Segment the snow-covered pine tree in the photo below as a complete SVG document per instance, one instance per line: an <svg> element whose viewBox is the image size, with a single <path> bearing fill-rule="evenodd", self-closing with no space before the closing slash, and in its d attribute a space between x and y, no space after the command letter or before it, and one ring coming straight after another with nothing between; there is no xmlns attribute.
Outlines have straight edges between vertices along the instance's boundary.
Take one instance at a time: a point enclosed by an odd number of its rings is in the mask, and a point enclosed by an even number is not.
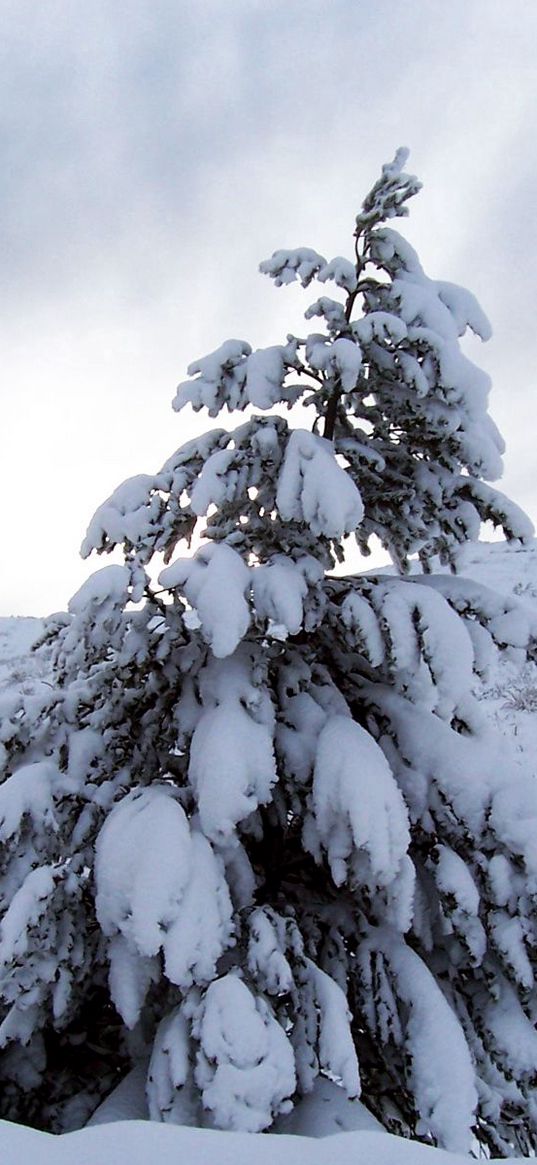
<svg viewBox="0 0 537 1165"><path fill-rule="evenodd" d="M354 258L327 260L311 248L277 252L260 267L278 283L334 283L337 299L321 295L305 312L322 330L260 351L234 339L191 366L173 407L246 413L238 428L213 430L181 447L155 476L138 476L121 485L91 520L82 553L124 550L124 563L99 569L72 599L68 615L51 621L52 680L28 696L12 694L3 709L4 777L0 792L2 930L0 952L2 1114L55 1130L79 1124L131 1066L147 1056L147 1091L151 1118L245 1130L266 1130L325 1074L370 1106L387 1128L453 1149L469 1150L473 1138L498 1154L524 1152L537 1145L535 935L537 791L485 725L471 689L495 647L531 653L535 631L516 602L449 573L430 573L433 556L454 564L460 544L477 537L482 518L501 523L509 539L530 535L528 519L484 481L499 476L503 443L487 412L488 379L461 352L458 339L469 327L485 340L490 328L473 295L425 275L411 246L385 223L402 214L420 184L402 171L407 153L399 151L366 198L356 221ZM365 554L373 534L391 551L399 576L333 573L351 535ZM422 560L423 574L404 578L411 553ZM162 554L166 564L155 582L151 561Z"/></svg>

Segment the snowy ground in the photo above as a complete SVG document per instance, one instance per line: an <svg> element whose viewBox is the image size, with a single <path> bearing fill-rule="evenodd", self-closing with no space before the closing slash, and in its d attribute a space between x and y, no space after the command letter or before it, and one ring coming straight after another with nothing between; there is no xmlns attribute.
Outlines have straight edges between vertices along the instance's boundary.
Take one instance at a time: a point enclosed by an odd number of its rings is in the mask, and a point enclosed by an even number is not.
<svg viewBox="0 0 537 1165"><path fill-rule="evenodd" d="M0 1165L114 1165L195 1165L250 1165L253 1156L258 1165L270 1165L276 1148L273 1135L224 1133L151 1123L138 1119L145 1114L143 1095L134 1081L112 1100L105 1101L87 1129L57 1137L0 1121ZM375 1121L359 1103L346 1101L338 1088L335 1099L326 1080L316 1096L303 1103L303 1111L281 1121L276 1149L281 1165L345 1165L350 1159L357 1165L440 1165L457 1165L463 1158L375 1131ZM488 717L512 741L522 763L537 775L537 663L521 665L515 658L498 661L479 689ZM514 594L537 613L537 540L526 548L508 547L501 543L468 547L461 572L503 593ZM31 689L39 678L42 664L29 651L43 628L41 619L5 618L0 619L0 693L15 682Z"/></svg>
<svg viewBox="0 0 537 1165"><path fill-rule="evenodd" d="M511 738L524 763L537 775L537 663L533 662L522 665L514 659L498 658L489 678L483 685L481 691L489 718L503 733ZM502 543L468 546L463 555L460 572L504 594L514 594L520 602L532 609L534 617L537 613L537 538L528 547L508 546Z"/></svg>
<svg viewBox="0 0 537 1165"><path fill-rule="evenodd" d="M478 694L482 697L485 710L492 723L511 739L526 767L530 767L537 777L537 662L521 664L517 659L497 656L487 679L478 688ZM504 595L513 595L537 616L537 538L527 546L507 545L503 542L470 544L462 551L458 573L475 580Z"/></svg>
<svg viewBox="0 0 537 1165"><path fill-rule="evenodd" d="M253 1165L273 1165L275 1148L273 1136L260 1134L240 1134L134 1121L95 1127L57 1137L0 1121L1 1165ZM279 1137L277 1145L279 1165L413 1165L461 1165L467 1158L415 1144L384 1133L372 1132L341 1133L323 1140L293 1136Z"/></svg>
<svg viewBox="0 0 537 1165"><path fill-rule="evenodd" d="M29 680L38 673L39 667L36 657L30 654L32 646L41 633L43 626L43 620L35 618L9 617L0 619L0 689L8 683L22 679Z"/></svg>

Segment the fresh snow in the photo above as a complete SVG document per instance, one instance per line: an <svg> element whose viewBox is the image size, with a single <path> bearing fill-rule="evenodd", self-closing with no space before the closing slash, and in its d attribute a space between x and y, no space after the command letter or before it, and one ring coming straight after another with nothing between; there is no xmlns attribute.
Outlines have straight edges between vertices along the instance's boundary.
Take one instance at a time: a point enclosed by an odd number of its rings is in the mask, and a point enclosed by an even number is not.
<svg viewBox="0 0 537 1165"><path fill-rule="evenodd" d="M146 1069L135 1070L93 1117L91 1124L104 1125L57 1137L4 1122L0 1125L2 1165L15 1165L30 1159L37 1165L88 1165L105 1160L108 1165L146 1165L151 1160L163 1165L181 1158L214 1165L249 1165L252 1153L261 1163L274 1157L273 1135L279 1134L278 1151L284 1165L345 1165L351 1156L361 1165L426 1165L427 1160L455 1164L468 1158L429 1148L382 1133L368 1131L376 1121L358 1101L347 1101L342 1090L319 1077L314 1090L291 1114L277 1117L273 1134L253 1135L148 1123L146 1102L140 1080ZM118 873L122 885L102 887L100 902L103 928L117 948L112 962L113 991L127 1022L135 1016L139 998L151 981L152 950L173 944L173 918L188 907L188 879L195 876L195 831L190 834L180 806L166 787L142 792L138 808L155 813L162 802L162 836L158 834L159 877L149 911L138 902L136 885L142 886L139 861L150 861L142 818L135 865L118 861L106 863L108 882ZM448 1008L445 1012L446 1029L439 1025L438 999L434 1001L435 1027L427 1023L428 991L437 990L433 980L422 983L423 963L410 966L412 951L386 932L379 952L389 961L413 1007L424 1051L414 1058L414 1072L424 1074L420 1084L433 1121L454 1149L463 1148L465 1116L461 1118L460 1142L453 1114L472 1103L472 1081L465 1062L465 1051ZM519 761L521 780L537 777L537 664L520 662L515 646L489 664L487 675L476 685L480 708L489 722L500 729ZM531 625L537 616L537 545L535 541L524 548L496 544L471 546L463 552L460 570L467 576L513 599ZM207 1063L209 1067L214 1040L225 1040L232 1058L228 1069L223 1061L218 1071L230 1072L234 1057L246 1065L245 1086L260 1104L285 1104L264 1089L271 1076L271 1016L252 1016L252 1037L259 1026L259 1047L235 1047L233 1031L210 1017L223 1015L221 1000L195 1021L207 1028ZM0 678L6 696L20 684L39 684L38 662L27 652L41 631L39 620L0 619ZM2 789L4 831L11 835L26 813L42 815L54 829L48 788L58 778L43 765L23 768ZM514 1030L512 988L502 980L498 1007L483 1016L483 1022L493 1028L496 1040L523 1066L535 1062L535 1034L520 1008ZM475 929L478 891L468 871L446 845L440 851L435 876L440 892L454 895L468 935L479 945L480 937ZM524 976L523 939L512 931L517 922L504 911L513 889L510 863L498 852L490 862L491 887L498 909L496 926L497 942L507 944L513 958L519 949L519 975ZM506 802L497 798L492 807L492 823L531 864L535 850L535 824L517 809L516 781ZM254 694L249 685L247 663L245 659L230 687L219 678L217 660L204 694L205 708L199 720L234 701L252 700ZM24 885L24 905L16 894L6 922L14 947L24 941L25 925L38 916L43 888L29 877ZM432 1061L445 1064L454 1097L452 1109L435 1109L435 1084L429 1072ZM270 746L272 715L269 708L254 708L250 724L266 736L266 782L258 792L268 791L273 774ZM345 620L354 626L359 619L367 631L372 655L379 656L379 634L369 606L367 615L354 604L346 609ZM137 799L126 797L109 816L100 845L107 839L112 848L123 843L114 834L114 815L134 811ZM169 861L186 863L180 880L185 890L172 901L165 888ZM190 958L207 959L207 976L216 953L203 949L203 918L191 922L198 943ZM214 1069L206 1068L206 1089L215 1106L226 1102ZM352 836L352 802L348 805L349 837L343 840L340 860L349 861L353 844L378 845ZM325 739L328 750L330 717L316 704L314 739ZM396 870L396 850L372 850L379 872ZM222 946L232 941L225 903L219 924ZM260 1064L262 1086L250 1079L249 1055ZM328 849L335 856L336 839L331 837L328 818L322 817ZM220 828L214 794L207 790L207 811L216 814L214 829ZM189 953L179 952L182 965L175 978L188 977ZM431 1056L427 1040L440 1040L444 1056ZM227 747L215 735L214 750L221 764ZM301 597L298 592L287 618L294 625ZM39 783L39 797L29 797L42 768L47 781ZM251 788L247 756L242 757L244 784ZM43 865L37 878L52 878L53 871ZM318 773L322 775L322 751L313 746L318 758ZM345 712L340 708L338 726L347 728ZM182 848L173 843L174 831L183 838ZM137 926L142 928L139 949L134 938ZM16 922L20 903L26 921ZM301 722L314 711L300 711ZM287 1089L292 1090L291 1059ZM304 701L305 694L296 694L291 700ZM361 731L349 720L348 731ZM129 916L129 933L121 933ZM213 888L206 896L207 902L215 897ZM339 783L339 798L347 786ZM231 997L231 1012L239 1006ZM311 1136L331 1139L311 1141ZM229 986L237 990L239 980Z"/></svg>
<svg viewBox="0 0 537 1165"><path fill-rule="evenodd" d="M248 604L245 597L250 581L250 573L241 556L226 544L210 544L199 550L193 558L180 558L160 573L159 584L163 587L181 589L188 601L196 612L206 640L211 646L214 656L219 659L231 655L247 631L250 620Z"/></svg>
<svg viewBox="0 0 537 1165"><path fill-rule="evenodd" d="M0 1141L3 1165L21 1165L24 1161L36 1165L179 1165L252 1165L273 1165L275 1154L282 1165L349 1165L349 1160L355 1165L468 1165L468 1157L410 1142L389 1134L374 1131L338 1132L329 1139L314 1140L298 1135L282 1135L275 1143L272 1135L225 1132L134 1120L122 1123L108 1124L58 1136L0 1121ZM512 1165L516 1165L520 1158L511 1158Z"/></svg>
<svg viewBox="0 0 537 1165"><path fill-rule="evenodd" d="M112 966L114 996L127 1020L133 1020L140 996L149 985L154 948L172 946L172 919L188 907L188 879L194 876L192 850L196 845L181 815L182 811L167 789L142 792L139 811L147 801L151 814L163 803L162 826L152 821L150 830L141 828L135 864L117 861L109 863L107 877L121 876L126 909L115 916L112 900L107 907L105 886L99 900L109 941L116 946ZM92 1123L119 1120L123 1122L56 1137L3 1122L0 1126L2 1165L17 1165L26 1158L38 1165L91 1165L103 1159L109 1165L165 1165L182 1157L219 1165L248 1163L253 1155L261 1160L274 1156L273 1140L267 1135L256 1136L254 1149L251 1135L148 1124L138 1120L126 1122L127 1117L148 1116L140 1081L141 1069L135 1069L132 1078L101 1106ZM307 1161L324 1165L346 1165L350 1156L362 1165L419 1165L429 1159L454 1164L468 1159L389 1136L362 1131L330 1136L330 1149L324 1141L312 1142L310 1137L337 1134L339 1129L370 1128L374 1119L358 1101L347 1101L340 1087L330 1096L330 1081L318 1079L314 1091L288 1116L277 1117L275 1131L295 1135L279 1137L278 1150L283 1165L303 1165ZM486 675L476 683L479 705L486 718L500 728L518 774L507 799L497 794L492 813L492 825L537 869L534 822L526 819L521 779L537 778L537 664L522 663L514 646L503 657L490 656ZM522 548L499 543L470 545L461 554L460 572L512 600L531 625L537 617L537 540ZM434 1119L449 1123L460 1102L454 1097L452 1112L434 1114L434 1083L429 1074L430 1062L445 1062L454 1090L464 1086L466 1068L462 1062L454 1073L452 1055L436 1058L429 1054L426 1039L440 1039L444 1049L450 1039L458 1043L457 1028L450 1033L450 1021L431 984L421 984L416 977L416 969L422 974L423 967L405 969L400 958L411 959L409 947L393 948L394 937L383 939L382 954L393 962L393 971L417 992L415 1006L420 1011L439 1007L447 1022L447 1031L436 1021L423 1024L423 1070L418 1057L413 1071L424 1073L423 1084ZM5 699L20 685L38 685L42 666L28 652L43 628L39 620L0 619L0 682ZM3 831L12 834L26 813L42 815L54 830L49 790L57 776L43 764L22 769L2 787L1 814ZM479 950L480 934L475 930L478 892L470 874L448 847L441 847L435 875L439 891L457 896L457 910L452 917L456 926L458 916ZM513 1025L513 992L506 981L500 982L500 1005L483 1016L483 1023L493 1025L495 1038L523 1065L535 1060L535 1034L519 1008L516 1030ZM522 936L513 932L517 921L505 912L513 892L513 876L508 859L498 852L490 861L489 877L497 912L495 931L499 944L506 944L513 959L518 951L518 974L524 975L524 951ZM247 714L242 705L251 698L246 660L231 686L219 679L219 662L213 663L214 675L206 685L204 716L238 700L240 712ZM23 887L23 899L15 896L6 926L15 947L26 932L15 917L21 905L25 918L37 917L44 888L30 876ZM255 718L248 723L262 734L265 776L258 792L266 797L274 772L270 749L271 709L252 708ZM317 752L316 740L331 722L322 708L300 692L288 699L298 701L294 717L314 725L312 761ZM139 863L158 851L158 886L149 911L142 910L136 896L136 885L143 886ZM354 626L360 620L375 658L380 655L381 643L371 607L364 611L356 600L345 611L345 621ZM196 934L196 950L169 955L171 962L181 957L182 969L175 976L188 976L189 959L207 958L207 971L217 952L203 951L203 919L193 919L188 931ZM166 891L169 863L187 862L183 873L184 895L172 902ZM104 846L107 830L110 842L121 847L120 836L112 838L115 816L126 812L135 798L126 798L109 817L99 846ZM359 834L353 834L352 803L349 803L349 835L342 842L341 861L348 862ZM222 827L213 791L206 790L206 812L214 814L214 828ZM232 940L225 905L219 922L222 946ZM250 789L249 764L252 756L241 756L238 795L241 781ZM212 747L219 764L226 761L226 745L216 733ZM335 839L330 836L330 822L323 817L328 852L335 858ZM294 627L302 598L298 591L287 618ZM206 1086L219 1104L219 1085L207 1075ZM270 1072L270 1036L265 1035L267 1066L262 1072ZM172 840L175 827L183 837L183 852ZM53 877L50 867L36 871L37 880ZM267 1017L254 1021L267 1033ZM141 925L140 950L133 936ZM129 933L121 933L130 910ZM340 723L346 727L344 708L339 708ZM292 718L289 714L287 732L290 744ZM457 1145L457 1128L453 1127L452 1144ZM306 758L296 757L296 765L307 763ZM471 1086L467 1083L467 1097L471 1104ZM170 832L169 862L165 856ZM348 730L360 730L349 720ZM366 828L363 818L354 828ZM214 901L213 889L205 901ZM339 784L338 797L347 786ZM518 805L517 788L522 788ZM234 824L229 820L224 833ZM155 848L148 847L149 835ZM118 578L120 588L126 579ZM160 917L166 925L160 930Z"/></svg>
<svg viewBox="0 0 537 1165"><path fill-rule="evenodd" d="M314 534L337 538L356 529L362 520L364 511L359 491L350 477L336 461L331 443L323 438L302 429L295 429L288 440L282 472L281 470L276 497L277 508L284 521L307 522Z"/></svg>

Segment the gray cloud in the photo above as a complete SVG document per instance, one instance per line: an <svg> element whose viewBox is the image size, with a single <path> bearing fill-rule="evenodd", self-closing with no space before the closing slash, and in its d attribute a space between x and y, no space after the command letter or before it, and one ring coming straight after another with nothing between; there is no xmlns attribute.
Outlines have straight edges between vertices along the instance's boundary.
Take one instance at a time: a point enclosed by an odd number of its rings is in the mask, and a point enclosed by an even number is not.
<svg viewBox="0 0 537 1165"><path fill-rule="evenodd" d="M480 297L494 322L495 340L476 355L496 379L493 411L506 431L510 449L506 486L535 514L537 497L528 433L535 297L533 282L536 76L533 62L537 17L534 1L413 0L413 4L358 0L233 0L103 2L3 0L0 54L0 146L4 163L0 189L1 298L4 322L0 343L8 440L2 458L2 522L10 550L3 580L3 610L41 611L62 605L88 568L76 564L77 545L92 509L122 476L157 465L188 430L188 421L170 418L168 401L186 363L233 333L264 344L301 325L301 298L290 291L278 293L255 273L258 261L277 246L308 243L326 252L344 252L359 199L397 144L408 144L425 189L413 208L407 231L431 274L468 284Z"/></svg>

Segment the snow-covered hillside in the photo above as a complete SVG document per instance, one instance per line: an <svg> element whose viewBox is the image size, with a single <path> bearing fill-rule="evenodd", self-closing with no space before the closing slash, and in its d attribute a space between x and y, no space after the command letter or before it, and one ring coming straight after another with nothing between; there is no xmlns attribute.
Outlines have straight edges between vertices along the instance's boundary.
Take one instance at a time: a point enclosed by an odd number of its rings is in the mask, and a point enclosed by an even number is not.
<svg viewBox="0 0 537 1165"><path fill-rule="evenodd" d="M0 618L0 687L16 678L27 679L36 674L39 669L39 664L35 656L31 655L32 646L38 638L43 628L43 620L36 618L14 617Z"/></svg>
<svg viewBox="0 0 537 1165"><path fill-rule="evenodd" d="M492 723L511 739L521 758L537 774L537 666L535 662L521 663L513 651L510 656L497 656L493 661L489 674L484 679L479 689L485 710ZM506 544L502 542L469 544L461 552L459 573L476 581L504 595L513 595L524 607L528 607L535 617L537 613L537 538L528 545Z"/></svg>
<svg viewBox="0 0 537 1165"><path fill-rule="evenodd" d="M504 734L508 734L525 761L537 775L537 663L531 662L522 665L514 659L497 659L491 675L482 687L487 713ZM513 594L537 614L537 539L532 544L526 547L510 546L499 543L467 547L463 559L464 574L504 594Z"/></svg>
<svg viewBox="0 0 537 1165"><path fill-rule="evenodd" d="M0 1122L1 1165L21 1165L26 1162L35 1165L179 1165L249 1165L253 1159L259 1165L271 1165L275 1151L273 1136L263 1134L242 1134L157 1124L150 1125L137 1121L125 1125L115 1124L57 1136ZM290 1136L278 1138L277 1153L280 1165L464 1165L468 1158L403 1140L389 1134L373 1132L340 1133L329 1139L314 1141L302 1137Z"/></svg>
<svg viewBox="0 0 537 1165"><path fill-rule="evenodd" d="M262 1164L274 1155L275 1147L271 1134L235 1134L149 1123L138 1118L145 1116L143 1092L134 1087L118 1092L116 1100L105 1101L87 1129L57 1137L0 1121L0 1154L2 1165L16 1165L27 1160L39 1165L132 1165L169 1165L177 1160L214 1165L247 1165L253 1152ZM358 1165L418 1165L462 1162L463 1158L374 1131L376 1121L356 1102L348 1102L326 1081L328 1092L319 1091L317 1105L303 1101L303 1120L281 1118L276 1151L284 1165L343 1165L351 1158ZM523 767L537 776L537 663L520 663L514 650L509 658L496 659L486 677L480 682L478 692L489 720L509 738ZM537 615L537 541L524 548L495 543L467 547L460 572L502 593L513 595ZM0 618L0 702L22 685L28 693L43 680L43 663L30 650L43 628L41 619Z"/></svg>

